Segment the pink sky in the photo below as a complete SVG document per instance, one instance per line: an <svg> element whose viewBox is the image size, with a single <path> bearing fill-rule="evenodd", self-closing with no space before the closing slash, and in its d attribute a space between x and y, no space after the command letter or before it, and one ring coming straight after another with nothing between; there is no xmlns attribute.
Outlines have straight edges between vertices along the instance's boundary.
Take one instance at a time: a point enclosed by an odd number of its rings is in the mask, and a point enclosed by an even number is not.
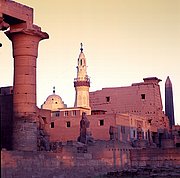
<svg viewBox="0 0 180 178"><path fill-rule="evenodd" d="M76 76L76 70L77 60L80 50L80 43L83 42L84 46L84 52L87 60L88 70L88 74L91 78L91 86L90 91L94 91L105 87L124 86L128 86L133 83L140 82L146 77L155 76L163 80L160 84L163 104L164 107L164 84L167 76L170 76L173 86L175 115L176 123L180 123L180 113L178 109L180 109L180 51L180 0L153 0L149 1L139 0L114 0L110 1L104 0L56 0L50 1L19 0L19 2L34 8L34 22L50 35L50 39L40 42L38 61L37 78L37 95L38 107L42 104L48 95L52 94L53 86L56 86L56 93L60 95L68 106L74 106L75 93L73 85L73 80ZM0 36L0 41L4 44L0 50L0 86L8 86L13 84L13 61L11 47L11 43L1 31Z"/></svg>

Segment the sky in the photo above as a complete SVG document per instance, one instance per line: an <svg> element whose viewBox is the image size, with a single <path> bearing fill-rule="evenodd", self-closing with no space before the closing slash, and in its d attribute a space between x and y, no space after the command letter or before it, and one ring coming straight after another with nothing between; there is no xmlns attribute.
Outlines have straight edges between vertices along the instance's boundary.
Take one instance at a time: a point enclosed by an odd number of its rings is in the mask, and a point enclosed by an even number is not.
<svg viewBox="0 0 180 178"><path fill-rule="evenodd" d="M41 27L43 31L48 32L50 39L41 41L39 45L39 53L37 61L37 105L40 107L49 95L53 93L53 86L56 86L56 94L60 95L65 103L70 107L74 105L75 95L75 90L73 85L73 81L77 74L76 73L77 60L80 52L80 44L82 41L88 67L88 72L91 82L90 91L95 91L107 87L114 87L129 86L133 83L143 82L143 78L150 77L157 77L161 79L160 86L164 111L164 99L165 81L168 75L172 81L174 98L175 122L180 124L180 86L180 0L84 0L55 0L51 1L47 0L18 0L18 2L34 8L34 23ZM4 34L0 31L0 42L4 45L0 49L0 86L13 86L13 61L11 43Z"/></svg>

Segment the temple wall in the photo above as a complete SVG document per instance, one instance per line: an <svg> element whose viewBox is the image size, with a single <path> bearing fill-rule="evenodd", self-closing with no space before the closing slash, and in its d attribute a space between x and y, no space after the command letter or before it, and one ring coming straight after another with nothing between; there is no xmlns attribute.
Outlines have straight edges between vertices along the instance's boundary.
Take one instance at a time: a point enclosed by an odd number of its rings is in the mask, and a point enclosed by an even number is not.
<svg viewBox="0 0 180 178"><path fill-rule="evenodd" d="M19 178L30 178L34 177L38 178L42 177L46 178L53 177L69 177L67 178L76 177L82 178L90 176L91 177L99 175L105 174L109 172L120 170L123 168L129 168L139 166L144 167L149 166L148 167L180 167L180 149L143 149L139 150L125 149L120 149L109 147L104 148L104 149L100 146L90 153L77 153L76 149L70 146L65 149L62 149L61 152L56 153L50 152L14 151L1 151L1 174L2 178L18 177Z"/></svg>
<svg viewBox="0 0 180 178"><path fill-rule="evenodd" d="M95 92L90 92L90 106L92 110L104 110L108 112L106 113L131 113L137 115L144 116L149 120L151 120L151 131L156 132L160 128L165 129L163 128L168 128L167 118L164 114L162 110L163 109L159 84L153 82L153 81L151 82L145 82L134 84L131 85L133 86L121 87L103 88L102 90L94 91Z"/></svg>
<svg viewBox="0 0 180 178"><path fill-rule="evenodd" d="M180 148L159 149L156 148L152 149L140 149L142 150L135 149L131 150L131 166L136 167L152 166L157 167L173 167L180 166Z"/></svg>

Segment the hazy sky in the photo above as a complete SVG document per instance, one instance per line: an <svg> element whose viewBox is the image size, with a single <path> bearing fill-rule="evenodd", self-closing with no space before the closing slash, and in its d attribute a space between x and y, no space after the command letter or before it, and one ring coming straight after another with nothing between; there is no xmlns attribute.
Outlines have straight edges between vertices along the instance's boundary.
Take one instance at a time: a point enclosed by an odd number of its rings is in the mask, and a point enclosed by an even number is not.
<svg viewBox="0 0 180 178"><path fill-rule="evenodd" d="M175 115L176 123L180 123L180 27L180 0L55 0L51 1L47 0L19 0L19 2L34 8L34 23L41 26L42 30L48 33L51 39L47 40L40 41L37 71L37 95L38 107L42 104L48 95L52 94L53 86L56 86L56 93L60 95L65 103L69 106L74 106L75 92L73 85L73 80L76 76L76 71L77 59L80 52L80 43L84 43L84 53L87 59L88 73L91 79L91 86L90 91L94 91L106 87L129 86L133 83L140 82L146 77L157 77L163 80L160 84L163 104L164 108L164 84L167 76L170 76L173 86ZM13 60L12 56L11 43L4 34L0 31L0 41L4 44L0 51L0 86L8 86L13 84Z"/></svg>

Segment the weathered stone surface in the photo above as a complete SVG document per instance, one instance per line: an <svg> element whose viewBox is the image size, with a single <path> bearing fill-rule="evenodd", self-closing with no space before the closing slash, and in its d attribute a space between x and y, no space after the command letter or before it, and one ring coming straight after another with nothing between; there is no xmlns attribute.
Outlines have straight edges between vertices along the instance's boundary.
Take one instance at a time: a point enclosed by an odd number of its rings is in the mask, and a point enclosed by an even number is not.
<svg viewBox="0 0 180 178"><path fill-rule="evenodd" d="M12 42L13 49L14 65L14 74L13 97L13 149L17 150L21 150L30 151L30 150L37 151L37 125L36 123L38 120L36 102L36 59L38 55L38 46L40 41L48 38L48 34L41 31L41 28L33 24L33 9L29 7L23 5L9 0L0 0L0 30L4 30L10 27L5 33Z"/></svg>
<svg viewBox="0 0 180 178"><path fill-rule="evenodd" d="M37 150L37 126L36 122L33 122L34 118L32 119L30 118L34 116L30 116L26 118L25 117L19 118L14 118L13 133L13 149L18 150L22 150L26 151Z"/></svg>
<svg viewBox="0 0 180 178"><path fill-rule="evenodd" d="M78 153L74 154L70 149L66 150L66 145L63 151L58 153L49 152L41 151L43 152L23 151L1 151L1 176L4 178L16 177L21 178L28 177L26 178L39 177L49 178L52 177L65 177L72 178L76 177L80 178L93 177L105 175L109 172L108 176L127 176L134 175L143 177L164 176L169 176L171 175L176 176L180 176L180 149L138 149L130 150L131 155L128 159L129 164L126 166L127 162L126 159L122 161L123 167L120 163L121 159L119 154L116 155L116 162L114 157L106 156L107 152L103 155L101 154L102 150L102 146L100 150L96 149L95 151L83 154L84 153ZM101 156L101 158L95 157L92 155L97 151ZM141 161L144 164L140 164ZM122 154L123 159L125 158Z"/></svg>

